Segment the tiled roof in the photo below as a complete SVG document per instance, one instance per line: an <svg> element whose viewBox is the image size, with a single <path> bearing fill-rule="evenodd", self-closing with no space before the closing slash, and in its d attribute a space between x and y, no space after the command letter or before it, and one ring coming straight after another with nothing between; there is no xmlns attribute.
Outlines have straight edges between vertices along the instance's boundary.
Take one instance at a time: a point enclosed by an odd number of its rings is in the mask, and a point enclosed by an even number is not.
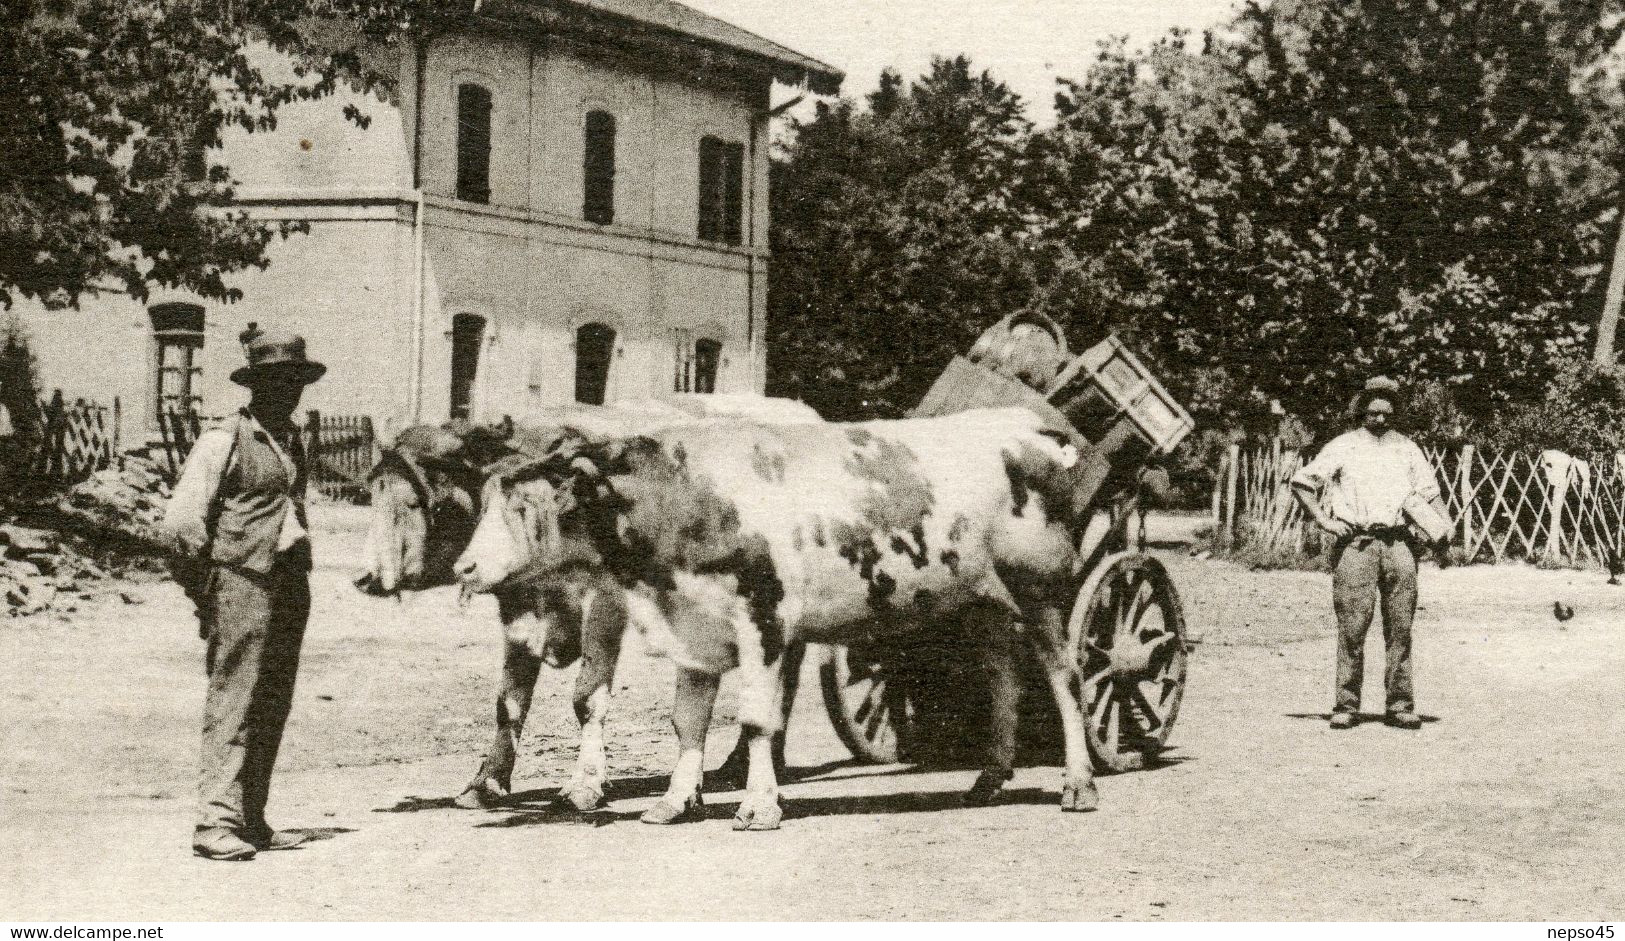
<svg viewBox="0 0 1625 941"><path fill-rule="evenodd" d="M814 92L834 94L845 75L838 69L719 19L700 12L673 0L551 0L561 6L570 6L635 22L644 26L677 33L700 41L762 58L795 72L803 73L808 84Z"/></svg>

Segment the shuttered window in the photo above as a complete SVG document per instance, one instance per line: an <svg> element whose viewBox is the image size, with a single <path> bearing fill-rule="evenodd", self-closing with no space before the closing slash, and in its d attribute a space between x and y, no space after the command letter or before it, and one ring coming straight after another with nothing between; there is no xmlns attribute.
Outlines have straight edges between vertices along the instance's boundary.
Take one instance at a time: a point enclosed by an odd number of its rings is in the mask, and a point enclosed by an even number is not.
<svg viewBox="0 0 1625 941"><path fill-rule="evenodd" d="M616 121L613 115L603 111L591 111L585 120L584 167L584 190L583 219L594 224L607 225L614 221L614 195L616 136Z"/></svg>
<svg viewBox="0 0 1625 941"><path fill-rule="evenodd" d="M490 171L492 98L489 90L477 84L465 83L458 86L457 107L457 164L456 197L461 200L480 203L490 203Z"/></svg>
<svg viewBox="0 0 1625 941"><path fill-rule="evenodd" d="M680 328L674 330L675 364L673 392L715 393L718 373L721 364L722 344L719 340L704 336L696 339L692 330Z"/></svg>
<svg viewBox="0 0 1625 941"><path fill-rule="evenodd" d="M204 308L193 304L173 303L153 306L149 311L154 337L154 415L161 419L165 413L187 414L198 411L201 404L201 353L204 342Z"/></svg>
<svg viewBox="0 0 1625 941"><path fill-rule="evenodd" d="M459 314L454 317L451 335L451 366L449 416L454 419L472 417L473 397L478 371L486 324L485 318L471 314Z"/></svg>
<svg viewBox="0 0 1625 941"><path fill-rule="evenodd" d="M576 331L576 343L575 398L578 403L604 405L607 393L616 333L614 329L597 322L583 325Z"/></svg>
<svg viewBox="0 0 1625 941"><path fill-rule="evenodd" d="M700 141L698 237L703 240L737 245L742 243L744 177L744 147L740 143L724 141L707 135Z"/></svg>

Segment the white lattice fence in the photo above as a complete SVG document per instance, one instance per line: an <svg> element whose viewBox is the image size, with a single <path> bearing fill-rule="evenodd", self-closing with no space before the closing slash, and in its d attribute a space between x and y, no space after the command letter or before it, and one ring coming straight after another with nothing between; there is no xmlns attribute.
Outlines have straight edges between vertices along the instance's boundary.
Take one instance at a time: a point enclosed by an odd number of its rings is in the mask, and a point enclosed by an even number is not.
<svg viewBox="0 0 1625 941"><path fill-rule="evenodd" d="M1455 530L1451 541L1463 559L1477 563L1522 560L1617 568L1625 554L1625 485L1620 458L1588 462L1515 452L1485 452L1469 445L1457 451L1426 449ZM1319 539L1290 492L1289 480L1304 461L1297 452L1274 446L1249 450L1233 449L1221 469L1213 502L1222 549L1249 549L1269 554L1318 550Z"/></svg>

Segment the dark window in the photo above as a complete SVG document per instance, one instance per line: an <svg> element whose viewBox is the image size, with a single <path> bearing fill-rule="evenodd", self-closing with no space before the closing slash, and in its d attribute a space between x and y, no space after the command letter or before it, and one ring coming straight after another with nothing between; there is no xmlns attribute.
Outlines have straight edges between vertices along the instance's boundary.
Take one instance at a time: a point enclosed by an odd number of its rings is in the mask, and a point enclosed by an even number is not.
<svg viewBox="0 0 1625 941"><path fill-rule="evenodd" d="M714 393L716 389L716 379L721 356L721 343L715 339L703 338L694 343L694 391L701 393Z"/></svg>
<svg viewBox="0 0 1625 941"><path fill-rule="evenodd" d="M176 303L153 306L149 311L155 341L154 414L160 417L166 412L187 413L197 411L201 403L201 352L204 341L204 309L198 305Z"/></svg>
<svg viewBox="0 0 1625 941"><path fill-rule="evenodd" d="M490 199L489 175L491 143L491 117L492 103L490 91L480 85L464 83L458 86L457 114L457 199L487 204Z"/></svg>
<svg viewBox="0 0 1625 941"><path fill-rule="evenodd" d="M679 328L674 331L675 355L674 392L714 393L721 356L722 345L720 341L707 337L695 340L691 331Z"/></svg>
<svg viewBox="0 0 1625 941"><path fill-rule="evenodd" d="M706 135L700 143L698 235L700 239L736 245L742 243L742 228L744 180L744 149L742 144L723 141Z"/></svg>
<svg viewBox="0 0 1625 941"><path fill-rule="evenodd" d="M576 361L575 394L576 401L586 404L603 405L605 400L616 336L614 329L599 323L587 323L576 331Z"/></svg>
<svg viewBox="0 0 1625 941"><path fill-rule="evenodd" d="M616 121L612 115L603 111L592 111L586 116L584 155L584 193L583 216L589 222L606 226L614 220L614 197Z"/></svg>
<svg viewBox="0 0 1625 941"><path fill-rule="evenodd" d="M449 413L451 418L471 418L474 391L486 323L483 317L470 314L458 314L453 318L451 360L450 397Z"/></svg>

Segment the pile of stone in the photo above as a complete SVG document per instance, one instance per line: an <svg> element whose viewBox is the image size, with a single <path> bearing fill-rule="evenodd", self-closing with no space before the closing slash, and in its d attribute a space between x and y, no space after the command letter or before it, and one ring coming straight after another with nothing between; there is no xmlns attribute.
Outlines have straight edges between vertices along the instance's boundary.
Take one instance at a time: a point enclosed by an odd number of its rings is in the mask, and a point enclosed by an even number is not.
<svg viewBox="0 0 1625 941"><path fill-rule="evenodd" d="M50 610L73 612L80 601L90 600L102 591L111 573L101 565L74 549L63 544L59 534L50 530L8 524L0 526L0 592L7 613L12 616L24 616Z"/></svg>
<svg viewBox="0 0 1625 941"><path fill-rule="evenodd" d="M101 470L70 489L57 501L57 508L91 538L108 541L119 547L139 551L162 550L164 543L158 529L171 488L158 464L144 458L132 455L126 457L122 468Z"/></svg>
<svg viewBox="0 0 1625 941"><path fill-rule="evenodd" d="M128 604L137 601L114 579L133 567L151 570L164 553L164 543L158 528L170 489L157 464L132 456L121 469L101 470L47 504L18 507L11 522L0 522L0 601L10 616L23 616L51 610L67 614L99 594L115 590Z"/></svg>

